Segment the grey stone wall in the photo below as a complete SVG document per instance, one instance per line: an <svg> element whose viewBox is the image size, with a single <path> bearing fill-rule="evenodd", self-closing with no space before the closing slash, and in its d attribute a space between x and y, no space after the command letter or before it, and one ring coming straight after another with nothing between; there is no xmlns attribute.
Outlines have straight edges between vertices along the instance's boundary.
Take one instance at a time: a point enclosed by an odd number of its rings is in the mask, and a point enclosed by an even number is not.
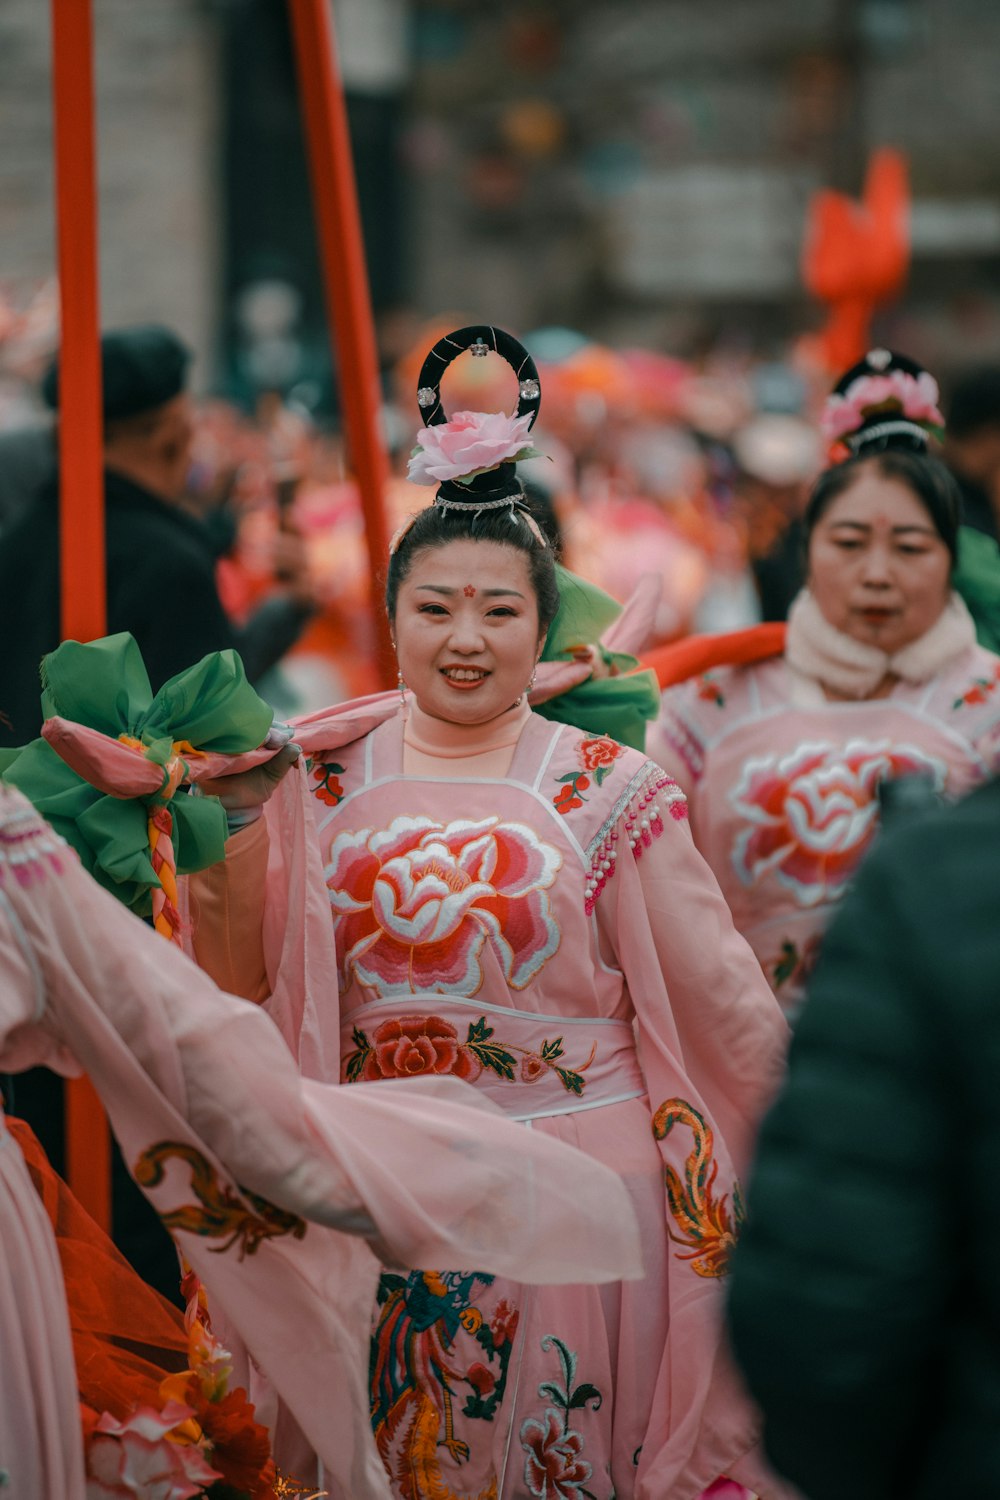
<svg viewBox="0 0 1000 1500"><path fill-rule="evenodd" d="M218 138L215 58L216 22L209 9L193 0L94 0L98 136L102 321L107 326L155 318L173 325L199 352L198 378L207 378L215 333L218 226L216 192ZM22 286L55 272L49 7L45 0L4 0L0 7L0 279Z"/></svg>

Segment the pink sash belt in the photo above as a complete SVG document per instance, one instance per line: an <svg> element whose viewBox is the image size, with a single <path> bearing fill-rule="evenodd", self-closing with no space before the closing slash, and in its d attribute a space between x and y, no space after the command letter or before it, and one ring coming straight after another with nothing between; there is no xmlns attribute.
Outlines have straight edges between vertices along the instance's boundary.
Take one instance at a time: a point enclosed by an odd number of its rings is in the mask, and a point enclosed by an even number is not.
<svg viewBox="0 0 1000 1500"><path fill-rule="evenodd" d="M636 1054L633 1027L629 1021L531 1013L433 993L422 993L364 1004L344 1017L342 1035L342 1080L349 1082L438 1074L454 1075L485 1091L510 1117L523 1120L582 1111L642 1096L647 1092Z"/></svg>

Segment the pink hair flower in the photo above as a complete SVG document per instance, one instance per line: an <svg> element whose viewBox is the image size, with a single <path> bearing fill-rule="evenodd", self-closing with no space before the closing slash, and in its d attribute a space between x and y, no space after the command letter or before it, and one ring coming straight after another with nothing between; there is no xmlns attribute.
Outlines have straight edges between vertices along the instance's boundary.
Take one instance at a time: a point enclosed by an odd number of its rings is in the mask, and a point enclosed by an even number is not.
<svg viewBox="0 0 1000 1500"><path fill-rule="evenodd" d="M896 369L887 374L862 374L841 394L834 393L826 401L821 419L821 429L828 442L836 442L857 431L876 414L884 414L887 418L902 417L929 429L944 428L944 419L938 405L939 393L936 381L926 370L915 376L905 371Z"/></svg>
<svg viewBox="0 0 1000 1500"><path fill-rule="evenodd" d="M463 483L502 464L541 455L531 446L529 435L532 413L516 418L501 412L463 412L456 413L445 423L422 428L417 435L417 444L409 461L408 478L418 484L437 485L445 481Z"/></svg>

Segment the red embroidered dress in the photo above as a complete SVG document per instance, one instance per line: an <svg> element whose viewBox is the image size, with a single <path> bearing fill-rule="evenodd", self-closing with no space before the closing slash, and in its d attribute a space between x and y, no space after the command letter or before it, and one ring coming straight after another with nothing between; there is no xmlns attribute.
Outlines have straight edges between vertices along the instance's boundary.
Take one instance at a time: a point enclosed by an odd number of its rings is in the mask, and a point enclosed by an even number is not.
<svg viewBox="0 0 1000 1500"><path fill-rule="evenodd" d="M410 1500L444 1496L690 1500L753 1448L755 1423L733 1387L720 1347L721 1276L742 1213L739 1182L755 1124L784 1053L785 1025L687 830L684 795L658 766L614 742L529 715L505 777L466 776L442 759L439 774L404 775L403 719L379 699L302 723L295 733L310 755L309 785L338 956L341 1077L346 1082L449 1074L467 1081L532 1129L572 1142L624 1175L642 1223L647 1276L614 1289L527 1287L465 1269L383 1276L374 1322L371 1375L372 1422L395 1493ZM269 809L270 841L288 870L294 789L284 787ZM322 1005L310 1000L302 1024L307 1067L332 1054ZM436 1177L448 1164L428 1161L426 1179L413 1185L433 1213ZM753 1455L745 1467L749 1485L763 1472ZM326 766L335 766L339 796L332 802Z"/></svg>

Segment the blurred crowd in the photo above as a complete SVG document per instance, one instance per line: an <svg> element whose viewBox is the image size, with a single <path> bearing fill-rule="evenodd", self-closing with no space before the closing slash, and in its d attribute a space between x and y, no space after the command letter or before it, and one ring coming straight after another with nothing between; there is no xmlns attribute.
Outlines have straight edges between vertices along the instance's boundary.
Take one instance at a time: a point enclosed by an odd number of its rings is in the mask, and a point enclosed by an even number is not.
<svg viewBox="0 0 1000 1500"><path fill-rule="evenodd" d="M543 457L525 466L531 494L558 527L566 564L622 600L645 572L659 573L665 583L653 645L699 630L725 629L783 616L797 585L797 556L788 531L824 458L815 420L827 380L803 344L775 361L723 352L691 363L649 349L612 350L569 329L552 327L524 335L539 367L543 397L535 438ZM218 552L216 577L224 607L239 624L274 587L292 585L311 605L298 642L264 686L284 712L301 711L377 687L367 554L360 502L342 433L282 391L261 390L252 411L214 395L196 398L183 505L208 524ZM57 297L51 282L18 301L0 289L0 529L54 468L53 416L39 391L57 341ZM384 434L393 468L386 504L390 529L427 498L403 477L421 416L414 397L422 352L442 329L462 323L460 312L431 326L413 321L385 373ZM517 398L513 375L497 356L475 360L466 354L449 371L442 388L448 410L511 409Z"/></svg>

